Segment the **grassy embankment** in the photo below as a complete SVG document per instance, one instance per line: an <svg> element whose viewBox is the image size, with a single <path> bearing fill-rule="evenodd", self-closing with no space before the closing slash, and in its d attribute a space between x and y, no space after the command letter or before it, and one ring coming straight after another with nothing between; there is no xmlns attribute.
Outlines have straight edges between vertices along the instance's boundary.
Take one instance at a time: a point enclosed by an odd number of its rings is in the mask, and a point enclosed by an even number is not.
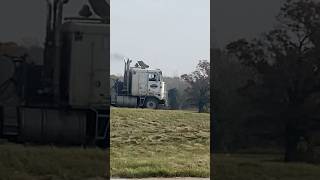
<svg viewBox="0 0 320 180"><path fill-rule="evenodd" d="M200 114L182 111L159 111L132 109L112 109L112 125L111 139L112 143L111 160L111 172L113 176L128 177L173 176L194 176L207 177L209 174L209 123L208 114ZM0 179L25 180L33 179L38 180L83 179L87 180L100 179L105 179L106 168L106 152L100 149L92 148L86 149L77 147L63 148L63 147L20 145L7 143L0 143ZM307 164L303 163L286 163L282 162L283 157L279 154L213 154L213 161L214 165L213 167L215 180L318 180L320 176L320 165Z"/></svg>
<svg viewBox="0 0 320 180"><path fill-rule="evenodd" d="M210 160L209 149L210 137L209 114L201 114L188 111L177 111L159 110L137 109L113 108L111 112L111 176L116 177L174 177L178 176L183 177L209 177L210 173Z"/></svg>
<svg viewBox="0 0 320 180"><path fill-rule="evenodd" d="M85 180L98 178L102 179L106 179L107 166L106 159L107 152L100 149L93 148L87 149L76 147L67 148L46 146L25 146L16 144L2 143L0 146L0 180L62 180L74 180L83 179Z"/></svg>
<svg viewBox="0 0 320 180"><path fill-rule="evenodd" d="M311 164L301 163L284 163L283 158L281 154L237 154L233 155L221 154L214 154L213 156L214 170L213 174L216 180L303 180L318 180L320 176L320 166Z"/></svg>

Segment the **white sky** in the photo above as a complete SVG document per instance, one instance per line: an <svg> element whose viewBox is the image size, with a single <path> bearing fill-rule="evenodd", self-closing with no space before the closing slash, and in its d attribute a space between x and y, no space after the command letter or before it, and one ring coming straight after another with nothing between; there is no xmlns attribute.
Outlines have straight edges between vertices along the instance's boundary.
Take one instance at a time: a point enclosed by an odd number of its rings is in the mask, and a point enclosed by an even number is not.
<svg viewBox="0 0 320 180"><path fill-rule="evenodd" d="M147 64L154 68L160 68L163 72L165 76L176 76L193 71L199 60L205 59L209 60L210 54L210 0L111 0L111 66L110 70L112 74L122 75L124 63L122 57L130 58L134 60L142 60Z"/></svg>
<svg viewBox="0 0 320 180"><path fill-rule="evenodd" d="M212 0L211 2L212 20L212 27L211 31L212 37L212 45L218 47L223 47L227 44L240 38L248 38L250 39L259 36L261 33L266 32L272 29L276 21L275 17L279 12L280 8L285 0L239 0Z"/></svg>
<svg viewBox="0 0 320 180"><path fill-rule="evenodd" d="M164 75L171 76L176 76L193 71L199 59L209 59L210 35L210 0L111 0L111 74L123 74L123 59L118 56L125 56L134 60L142 60L154 68L159 68L163 70ZM21 42L22 39L27 38L35 39L43 43L45 32L46 4L44 0L30 0L26 1L16 0L6 0L0 3L0 16L1 26L0 41L14 41ZM76 16L81 7L87 0L80 1L76 0L72 0L65 7L65 16ZM6 19L9 15L10 19Z"/></svg>

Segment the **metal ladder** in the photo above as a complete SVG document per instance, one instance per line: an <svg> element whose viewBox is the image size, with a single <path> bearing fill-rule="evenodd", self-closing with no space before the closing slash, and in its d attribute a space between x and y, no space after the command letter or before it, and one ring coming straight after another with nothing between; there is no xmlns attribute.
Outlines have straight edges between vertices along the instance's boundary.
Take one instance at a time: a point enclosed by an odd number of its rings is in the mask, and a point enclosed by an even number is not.
<svg viewBox="0 0 320 180"><path fill-rule="evenodd" d="M139 99L139 107L143 107L145 102L146 96L140 96Z"/></svg>
<svg viewBox="0 0 320 180"><path fill-rule="evenodd" d="M103 140L107 138L108 129L109 125L109 111L108 113L107 108L101 108L94 107L90 108L95 112L96 121L95 134L95 139L98 140Z"/></svg>
<svg viewBox="0 0 320 180"><path fill-rule="evenodd" d="M1 122L2 124L2 129L1 129L3 137L4 136L15 136L19 135L19 129L18 118L18 114L17 107L13 106L5 106L7 107L3 107L3 122Z"/></svg>

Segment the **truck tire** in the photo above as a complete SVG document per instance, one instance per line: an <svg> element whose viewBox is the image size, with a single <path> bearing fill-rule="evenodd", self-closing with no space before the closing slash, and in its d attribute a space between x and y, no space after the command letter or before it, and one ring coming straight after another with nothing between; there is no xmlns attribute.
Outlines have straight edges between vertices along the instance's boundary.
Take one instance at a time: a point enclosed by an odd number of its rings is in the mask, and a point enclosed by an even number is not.
<svg viewBox="0 0 320 180"><path fill-rule="evenodd" d="M149 109L157 109L158 107L158 100L154 98L147 98L146 102L145 103L145 107Z"/></svg>

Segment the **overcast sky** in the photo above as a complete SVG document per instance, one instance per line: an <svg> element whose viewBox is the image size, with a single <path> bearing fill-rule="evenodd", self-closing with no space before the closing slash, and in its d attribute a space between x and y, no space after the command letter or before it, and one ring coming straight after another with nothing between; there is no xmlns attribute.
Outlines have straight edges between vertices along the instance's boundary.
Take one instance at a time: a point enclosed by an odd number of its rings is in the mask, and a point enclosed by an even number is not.
<svg viewBox="0 0 320 180"><path fill-rule="evenodd" d="M194 67L199 59L209 59L209 53L208 47L209 41L209 6L210 0L113 0L111 4L111 73L122 73L123 69L123 64L122 55L137 60L143 60L148 64L156 68L161 68L165 75L178 75L192 71ZM280 7L284 0L211 0L211 9L212 13L211 22L212 27L211 34L216 45L221 46L232 40L243 37L253 37L272 28L275 21L274 18L279 11ZM45 31L45 21L46 9L45 0L2 0L0 3L0 20L1 24L0 41L20 41L24 38L33 38L43 42ZM76 15L81 6L86 1L70 0L70 2L65 8L66 15Z"/></svg>
<svg viewBox="0 0 320 180"><path fill-rule="evenodd" d="M124 65L123 60L123 56L135 60L143 60L147 64L155 68L160 68L166 76L179 76L184 73L188 73L194 70L198 60L205 59L209 60L210 36L210 0L113 0L111 3L111 74L122 74Z"/></svg>
<svg viewBox="0 0 320 180"><path fill-rule="evenodd" d="M271 29L275 22L275 17L278 13L282 4L283 4L284 0L211 0L211 9L212 13L211 26L211 35L213 39L211 43L218 47L223 47L227 43L233 40L240 38L252 38L257 36L261 33L265 32Z"/></svg>
<svg viewBox="0 0 320 180"><path fill-rule="evenodd" d="M43 43L45 34L46 12L47 12L46 5L46 0L1 0L0 5L0 20L1 24L0 37L0 42L7 41L12 41L21 43L23 39L35 39L42 43ZM76 16L78 11L81 7L84 1L74 0L70 0L70 3L65 6L65 10L64 12L66 16Z"/></svg>

